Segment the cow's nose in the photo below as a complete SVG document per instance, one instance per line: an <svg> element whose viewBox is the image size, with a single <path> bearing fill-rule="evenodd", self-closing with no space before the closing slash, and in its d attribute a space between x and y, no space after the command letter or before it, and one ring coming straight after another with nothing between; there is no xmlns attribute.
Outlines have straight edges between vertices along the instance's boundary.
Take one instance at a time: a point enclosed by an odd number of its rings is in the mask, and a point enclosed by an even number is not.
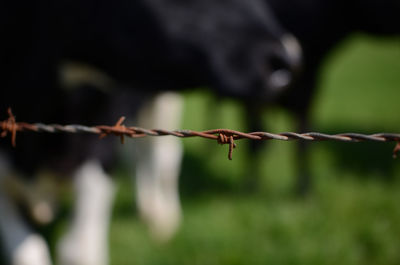
<svg viewBox="0 0 400 265"><path fill-rule="evenodd" d="M299 44L296 38L289 34L285 34L281 39L281 45L280 49L271 55L269 59L270 70L270 74L268 80L268 87L273 91L278 92L283 90L289 86L293 80L296 74L300 71L301 65L302 52Z"/></svg>
<svg viewBox="0 0 400 265"><path fill-rule="evenodd" d="M287 61L292 71L296 72L300 70L302 62L302 51L301 46L299 42L296 37L291 34L286 34L282 36L280 40L284 50L284 54L287 58Z"/></svg>
<svg viewBox="0 0 400 265"><path fill-rule="evenodd" d="M279 50L275 52L268 58L268 62L270 71L267 80L267 85L268 85L267 89L272 92L279 92L283 90L291 84L293 77L293 72L291 62L288 57L284 50L279 49Z"/></svg>
<svg viewBox="0 0 400 265"><path fill-rule="evenodd" d="M278 91L282 90L287 87L288 87L292 80L292 74L289 70L285 69L279 69L274 71L273 71L270 76L268 82L269 87L273 90L278 92Z"/></svg>

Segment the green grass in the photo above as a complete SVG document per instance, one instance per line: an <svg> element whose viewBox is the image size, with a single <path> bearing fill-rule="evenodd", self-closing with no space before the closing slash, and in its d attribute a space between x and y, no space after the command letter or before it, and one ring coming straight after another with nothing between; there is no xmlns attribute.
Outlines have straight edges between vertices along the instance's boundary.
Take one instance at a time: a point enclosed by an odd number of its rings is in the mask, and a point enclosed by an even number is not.
<svg viewBox="0 0 400 265"><path fill-rule="evenodd" d="M161 246L149 240L142 225L132 218L116 218L111 231L111 240L113 264L290 264L397 264L400 259L398 248L400 244L399 233L400 212L396 203L400 197L395 189L389 188L376 181L362 185L356 182L347 180L343 182L330 182L335 188L320 186L316 195L306 200L298 200L291 198L272 198L268 196L260 196L211 195L199 202L184 202L185 217L184 224L176 238L172 242Z"/></svg>
<svg viewBox="0 0 400 265"><path fill-rule="evenodd" d="M369 143L311 143L311 168L314 184L313 191L307 198L298 199L292 193L296 174L295 143L281 142L270 142L258 160L248 156L248 140L239 141L233 155L233 161L227 160L227 146L219 146L214 142L195 138L183 139L186 151L181 179L181 188L184 216L182 227L172 241L162 244L153 241L134 210L130 180L125 176L119 178L119 189L110 230L111 264L116 265L130 264L145 265L185 265L310 264L400 264L400 162L391 158L393 144ZM335 50L324 65L313 111L313 129L329 133L350 131L370 133L383 131L400 132L399 98L400 92L400 39L390 40L367 39L358 35ZM221 127L245 130L242 110L233 101L215 101L208 93L187 93L183 128L199 130ZM274 110L265 114L271 132L294 130L291 117L283 110ZM250 194L243 191L243 183L252 177L253 172L263 173L256 192Z"/></svg>
<svg viewBox="0 0 400 265"><path fill-rule="evenodd" d="M316 121L324 126L331 126L332 123L344 123L369 129L383 128L386 129L399 129L400 126L398 116L396 112L397 109L400 86L400 39L395 39L391 41L386 41L373 40L363 41L359 39L355 39L351 42L346 42L334 55L326 65L325 70L322 75L321 88L319 91L319 100L315 103L314 114Z"/></svg>

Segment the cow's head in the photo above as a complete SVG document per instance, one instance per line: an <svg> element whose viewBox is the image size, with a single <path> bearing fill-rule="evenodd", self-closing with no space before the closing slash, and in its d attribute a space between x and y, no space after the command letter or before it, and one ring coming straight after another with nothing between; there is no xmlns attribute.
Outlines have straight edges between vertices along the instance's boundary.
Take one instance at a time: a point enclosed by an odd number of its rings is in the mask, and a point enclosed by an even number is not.
<svg viewBox="0 0 400 265"><path fill-rule="evenodd" d="M266 5L265 1L259 0L163 0L146 0L157 18L170 43L174 54L181 58L189 58L196 53L194 64L197 64L197 76L207 76L208 82L217 89L219 93L230 96L265 100L270 99L289 84L293 77L293 73L299 66L301 58L301 49L296 39L291 35L283 30Z"/></svg>
<svg viewBox="0 0 400 265"><path fill-rule="evenodd" d="M112 76L119 80L137 82L143 87L162 89L172 89L189 88L195 86L211 86L221 94L241 98L266 100L271 99L290 83L293 77L293 73L299 65L301 57L300 47L296 39L282 29L266 5L265 0L139 0L135 1L121 0L106 3L103 8L97 8L99 14L94 17L95 25L87 30L92 32L96 29L91 38L93 42L85 56L92 54L96 65L103 65ZM75 41L81 45L77 49L82 50L81 41ZM81 31L82 24L75 26ZM72 23L77 20L73 17Z"/></svg>

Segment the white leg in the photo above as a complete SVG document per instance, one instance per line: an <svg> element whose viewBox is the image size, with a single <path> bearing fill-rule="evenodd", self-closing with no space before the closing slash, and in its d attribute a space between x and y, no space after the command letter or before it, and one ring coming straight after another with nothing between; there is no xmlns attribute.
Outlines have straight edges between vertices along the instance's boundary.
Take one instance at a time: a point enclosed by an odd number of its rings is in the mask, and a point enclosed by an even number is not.
<svg viewBox="0 0 400 265"><path fill-rule="evenodd" d="M70 229L60 242L57 249L58 253L59 264L78 265L104 265L108 264L108 228L111 215L111 208L115 190L113 183L109 176L104 172L99 162L95 161L88 161L76 172L75 176L76 200L74 217Z"/></svg>
<svg viewBox="0 0 400 265"><path fill-rule="evenodd" d="M181 140L171 136L163 137L148 137L137 141L137 156L136 179L137 196L138 208L141 216L148 225L151 233L158 240L165 241L171 238L175 233L180 224L181 214L181 209L178 191L178 180L183 150ZM172 93L163 93L154 98L139 115L139 125L148 128L176 129L180 126L180 122L182 107L182 98L178 94Z"/></svg>
<svg viewBox="0 0 400 265"><path fill-rule="evenodd" d="M33 232L25 222L24 222L12 200L8 195L5 189L6 183L2 180L9 174L7 165L4 161L3 156L0 156L0 234L6 254L6 258L10 264L17 265L50 265L51 263L50 254L45 240L39 235Z"/></svg>

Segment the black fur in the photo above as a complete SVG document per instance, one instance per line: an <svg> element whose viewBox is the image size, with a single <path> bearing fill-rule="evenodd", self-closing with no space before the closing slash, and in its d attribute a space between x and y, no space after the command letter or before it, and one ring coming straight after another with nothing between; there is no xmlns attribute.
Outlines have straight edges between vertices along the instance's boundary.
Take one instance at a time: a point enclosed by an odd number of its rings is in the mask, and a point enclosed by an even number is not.
<svg viewBox="0 0 400 265"><path fill-rule="evenodd" d="M290 69L292 61L282 45L280 38L285 32L276 21L263 0L135 0L100 1L88 0L63 0L57 1L39 0L35 1L6 1L2 10L2 37L4 45L1 63L4 68L0 98L0 110L12 106L18 120L49 123L84 123L83 116L90 116L94 122L111 124L117 116L111 117L110 112L117 98L128 90L116 90L107 95L90 96L91 91L69 93L59 88L58 72L61 63L66 60L78 61L93 65L108 74L122 86L149 94L166 90L179 90L198 87L210 87L219 94L238 98L244 101L270 102L276 95L268 84L268 77L275 69L269 61L279 61L280 66ZM63 152L68 158L70 143L56 136L20 136L17 141L18 148L12 151L19 166L24 165L30 175L41 164L54 165ZM79 144L80 159L90 155L101 158L104 162L112 160L99 152L94 152ZM89 93L89 101L80 100L74 107L75 98L81 98L83 93ZM124 115L132 112L129 106Z"/></svg>

